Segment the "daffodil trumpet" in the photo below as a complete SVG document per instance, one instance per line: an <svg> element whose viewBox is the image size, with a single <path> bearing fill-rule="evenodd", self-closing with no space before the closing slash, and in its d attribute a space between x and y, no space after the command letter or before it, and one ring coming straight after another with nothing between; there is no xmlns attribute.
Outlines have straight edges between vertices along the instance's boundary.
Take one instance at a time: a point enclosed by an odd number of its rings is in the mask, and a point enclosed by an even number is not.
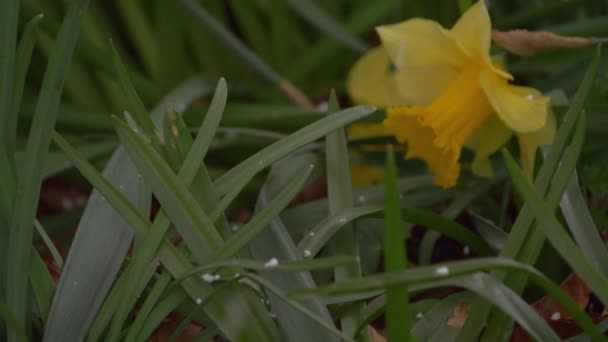
<svg viewBox="0 0 608 342"><path fill-rule="evenodd" d="M348 88L354 102L387 107L387 116L382 125L383 134L393 135L400 143L407 145L406 159L416 158L423 160L434 175L436 185L447 188L456 185L461 170L460 157L464 145L474 151L475 156L470 167L475 174L491 178L493 172L489 157L510 139L514 132L518 136L524 169L530 174L533 163L534 152L538 146L552 142L555 131L555 121L549 110L549 99L533 88L511 85L513 77L489 56L491 40L491 21L483 1L478 1L458 21L449 31L434 21L417 18L400 23L376 28L383 44L369 52L352 68L348 82ZM372 132L378 132L379 127L367 126Z"/></svg>

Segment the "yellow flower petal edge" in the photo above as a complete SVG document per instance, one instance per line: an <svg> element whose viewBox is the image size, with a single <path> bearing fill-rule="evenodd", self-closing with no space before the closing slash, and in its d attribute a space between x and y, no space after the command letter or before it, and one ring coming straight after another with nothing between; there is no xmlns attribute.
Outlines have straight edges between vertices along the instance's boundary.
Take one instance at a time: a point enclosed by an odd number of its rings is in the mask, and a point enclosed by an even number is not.
<svg viewBox="0 0 608 342"><path fill-rule="evenodd" d="M507 83L504 79L497 77L494 73L485 71L481 74L480 79L482 87L497 114L504 122L508 127L517 132L530 132L537 131L545 125L548 110L549 98L544 96L537 90L530 87L514 86Z"/></svg>
<svg viewBox="0 0 608 342"><path fill-rule="evenodd" d="M520 155L522 163L522 168L526 176L532 181L533 175L536 151L540 146L551 144L555 137L557 129L557 125L555 117L553 113L549 112L547 119L546 125L538 131L530 133L522 133L517 135L520 151Z"/></svg>
<svg viewBox="0 0 608 342"><path fill-rule="evenodd" d="M490 178L494 176L494 172L491 164L489 158L494 153L510 139L513 133L510 129L506 127L502 121L497 116L491 116L480 129L476 131L466 144L467 147L475 152L475 155L471 165L471 171L475 174L482 177Z"/></svg>
<svg viewBox="0 0 608 342"><path fill-rule="evenodd" d="M475 4L461 16L457 22L450 31L455 40L459 42L467 53L483 61L488 65L492 64L489 57L488 52L490 48L491 40L491 21L483 0Z"/></svg>
<svg viewBox="0 0 608 342"><path fill-rule="evenodd" d="M378 106L385 106L389 104L398 105L401 103L391 101L396 98L395 93L395 85L389 75L389 70L391 63L389 57L384 48L380 46L369 51L360 59L356 63L350 71L346 83L349 94L354 103Z"/></svg>
<svg viewBox="0 0 608 342"><path fill-rule="evenodd" d="M418 120L424 109L419 107L410 108L400 107L387 109L387 117L384 122L387 132L394 134L396 138L400 143L408 145L408 150L406 156L407 159L418 158L424 160L432 173L435 174L435 183L439 186L446 188L450 187L456 184L460 170L460 166L458 162L459 152L449 149L442 149L437 147L434 143L436 136L431 129L423 126L419 126Z"/></svg>
<svg viewBox="0 0 608 342"><path fill-rule="evenodd" d="M351 180L353 188L363 188L371 185L380 183L384 181L384 169L378 167L360 163L354 161L350 163L351 173Z"/></svg>
<svg viewBox="0 0 608 342"><path fill-rule="evenodd" d="M467 56L463 49L446 30L439 24L433 21L424 19L414 18L401 23L378 27L376 30L381 39L382 43L397 70L405 68L420 67L430 67L439 65L451 67L457 69L466 64Z"/></svg>
<svg viewBox="0 0 608 342"><path fill-rule="evenodd" d="M436 177L436 184L445 188L455 185L460 169L458 162L463 146L474 132L481 127L492 113L492 107L486 98L478 81L479 67L474 64L463 70L457 78L451 82L447 89L427 107L394 107L387 109L387 118L384 122L387 131L395 135L399 142L407 143L409 151L406 158L418 158L424 160L431 171Z"/></svg>

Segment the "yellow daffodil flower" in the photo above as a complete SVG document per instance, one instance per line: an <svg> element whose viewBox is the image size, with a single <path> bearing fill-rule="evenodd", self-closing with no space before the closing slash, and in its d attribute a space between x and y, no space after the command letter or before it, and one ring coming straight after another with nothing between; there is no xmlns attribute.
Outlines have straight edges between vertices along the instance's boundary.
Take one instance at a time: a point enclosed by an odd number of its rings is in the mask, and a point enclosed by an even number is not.
<svg viewBox="0 0 608 342"><path fill-rule="evenodd" d="M385 134L394 135L399 142L407 145L406 159L418 158L424 161L435 176L436 184L447 189L456 184L461 168L459 159L464 145L476 152L470 170L479 175L489 177L494 173L488 158L510 139L513 132L518 134L524 170L530 175L533 166L534 152L539 145L551 143L555 132L555 120L549 112L549 99L533 88L512 85L508 82L514 78L491 59L489 52L491 41L491 21L483 1L478 1L458 21L449 31L434 21L417 18L392 25L377 27L383 45L368 52L352 69L347 84L352 100L357 103L387 106L387 116L383 123ZM377 134L378 127L368 126L373 133Z"/></svg>

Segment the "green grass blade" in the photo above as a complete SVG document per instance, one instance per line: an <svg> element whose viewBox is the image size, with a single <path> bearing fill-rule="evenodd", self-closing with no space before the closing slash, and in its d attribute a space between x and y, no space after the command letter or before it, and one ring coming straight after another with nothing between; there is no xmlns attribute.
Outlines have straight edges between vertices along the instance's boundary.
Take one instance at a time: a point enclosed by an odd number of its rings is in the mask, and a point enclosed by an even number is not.
<svg viewBox="0 0 608 342"><path fill-rule="evenodd" d="M277 287L271 282L261 277L249 272L246 276L262 286L273 294L278 297L284 302L313 320L327 331L341 338L346 341L355 341L351 337L336 329L332 323L319 316L297 301L290 299L281 289ZM288 333L292 333L290 330ZM293 338L294 336L289 337Z"/></svg>
<svg viewBox="0 0 608 342"><path fill-rule="evenodd" d="M136 251L135 259L120 278L125 278L124 285L120 290L120 294L115 296L119 306L113 314L113 323L108 338L112 340L118 338L122 325L135 303L135 299L139 297L141 293L137 291L149 264L153 262L157 251L170 226L170 222L164 212L160 212L155 219L150 231L143 240L140 249ZM193 144L189 142L192 146L184 162L180 167L178 177L183 180L185 184L190 185L195 177L197 171L205 156L211 141L212 136L220 121L227 98L227 89L225 81L221 79L218 84L207 115L200 133ZM171 127L165 127L169 132L175 132ZM107 305L112 306L109 302Z"/></svg>
<svg viewBox="0 0 608 342"><path fill-rule="evenodd" d="M38 220L35 220L34 225L37 232L41 237L44 243L52 257L54 262L60 270L62 269L64 264L63 259L55 246L53 242L46 232L46 230L42 226Z"/></svg>
<svg viewBox="0 0 608 342"><path fill-rule="evenodd" d="M539 226L554 247L562 257L585 282L589 287L602 302L608 304L608 279L599 272L586 258L580 249L568 234L552 212L527 180L508 151L502 150L503 156L508 170L514 185L524 198L529 205L539 221Z"/></svg>
<svg viewBox="0 0 608 342"><path fill-rule="evenodd" d="M83 338L94 319L119 270L132 239L133 232L144 237L147 226L142 225L141 214L136 209L128 210L138 198L138 173L122 147L117 149L104 168L103 177L84 159L78 157L78 153L69 148L69 144L56 134L54 140L95 188L90 197L79 223L56 293L45 334L49 340L77 340ZM167 103L182 104L184 108L197 97L210 91L209 84L199 79L191 79L178 86L161 101L151 113L153 120L159 121ZM119 198L126 201L120 202L118 209L115 205Z"/></svg>
<svg viewBox="0 0 608 342"><path fill-rule="evenodd" d="M129 328L124 341L130 342L135 340L142 328L148 317L154 308L155 304L157 303L165 289L171 281L171 274L168 272L164 272L156 281L150 290L150 291L143 302L134 321Z"/></svg>
<svg viewBox="0 0 608 342"><path fill-rule="evenodd" d="M293 175L293 179L288 183L276 197L271 200L268 206L255 215L249 222L241 227L238 232L229 239L226 242L211 260L220 260L232 257L244 248L252 240L263 231L262 230L267 227L271 220L275 218L295 197L302 189L306 182L309 178L312 171L312 164L308 167L301 170L297 174Z"/></svg>
<svg viewBox="0 0 608 342"><path fill-rule="evenodd" d="M267 265L267 261L257 261L249 259L236 259L222 260L193 268L175 280L172 286L176 286L186 279L223 268L230 269L237 267L249 270L257 271L278 272L297 272L328 269L340 265L352 263L356 263L358 259L351 257L338 256L334 257L329 257L310 260L281 260L276 266L270 267ZM219 282L224 281L221 277ZM226 280L231 282L231 279Z"/></svg>
<svg viewBox="0 0 608 342"><path fill-rule="evenodd" d="M335 215L332 215L324 219L311 229L303 237L298 244L298 251L302 254L309 254L314 257L325 245L331 238L344 224L360 218L383 218L381 213L385 208L380 205L370 205L351 208L347 208ZM427 227L453 239L470 248L474 252L481 256L489 256L494 254L492 248L481 238L467 228L459 224L431 211L411 208L401 209L401 215L406 222Z"/></svg>
<svg viewBox="0 0 608 342"><path fill-rule="evenodd" d="M563 194L575 169L579 153L583 145L585 128L585 117L583 112L578 120L576 130L570 146L566 149L560 162L559 167L552 180L552 184L547 194L546 199L547 206L553 211L557 208L559 201ZM536 225L532 225L532 230L528 235L528 237L518 254L518 260L532 264L537 260L545 240L544 232L538 228L538 219ZM509 337L511 329L511 320L504 315L495 312L491 319L484 335L484 339L493 340L500 338L505 339ZM516 293L521 294L525 288L527 280L524 275L516 274L508 274L504 280L505 284L512 288Z"/></svg>
<svg viewBox="0 0 608 342"><path fill-rule="evenodd" d="M38 253L36 249L32 247L32 254L33 254L31 267L30 280L30 285L43 322L47 323L51 306L55 292L55 283L49 272L47 266Z"/></svg>
<svg viewBox="0 0 608 342"><path fill-rule="evenodd" d="M24 330L20 330L20 325L12 315L11 312L6 305L0 302L0 316L3 322L3 328L6 328L10 334L14 335L16 341L23 342L29 341L29 340Z"/></svg>
<svg viewBox="0 0 608 342"><path fill-rule="evenodd" d="M309 125L278 141L258 152L227 172L215 181L214 184L218 196L222 196L236 189L241 188L251 180L253 176L271 164L308 143L312 142L326 135L334 130L371 114L375 111L375 107L363 106L359 106L334 113Z"/></svg>
<svg viewBox="0 0 608 342"><path fill-rule="evenodd" d="M309 75L313 72L321 67L326 63L334 58L335 54L339 52L341 46L329 37L325 37L317 43L307 49L307 54L296 62L292 64L286 74L289 79L298 80ZM346 19L345 28L356 34L362 34L369 31L381 22L382 18L388 15L398 7L399 1L392 0L380 1L368 2L357 11L353 13L350 17Z"/></svg>
<svg viewBox="0 0 608 342"><path fill-rule="evenodd" d="M270 293L268 297L273 311L276 315L276 322L281 331L289 332L289 336L282 336L295 342L316 341L337 341L335 336L323 329L318 329L317 323L309 317L282 300L279 296ZM272 258L276 258L281 263L303 259L303 255L299 254L287 228L279 217L275 217L264 230L249 245L249 250L254 259L266 262ZM254 213L258 214L265 210L291 179L293 174L297 171L308 168L310 164L317 164L316 158L310 154L298 154L284 159L274 164L263 187L258 196ZM317 285L309 272L286 273L268 272L263 272L259 275L281 290L285 292L300 288L313 288ZM300 303L328 323L333 324L331 316L326 306L321 300L314 298Z"/></svg>
<svg viewBox="0 0 608 342"><path fill-rule="evenodd" d="M132 114L136 121L143 129L149 139L154 143L157 148L162 144L159 131L149 115L143 103L139 97L136 90L132 84L126 68L113 45L112 46L112 57L118 79Z"/></svg>
<svg viewBox="0 0 608 342"><path fill-rule="evenodd" d="M43 18L43 14L39 14L31 19L27 24L24 30L18 45L16 57L15 83L14 88L13 101L11 108L14 114L8 117L9 120L5 123L8 130L7 133L7 143L8 151L14 150L17 133L17 123L20 110L21 100L25 84L28 69L36 40L36 35L38 24Z"/></svg>
<svg viewBox="0 0 608 342"><path fill-rule="evenodd" d="M579 245L582 251L593 265L605 275L608 276L608 253L596 226L590 214L578 184L578 178L575 170L571 177L563 197L562 198L560 204L561 209L569 229L578 245Z"/></svg>
<svg viewBox="0 0 608 342"><path fill-rule="evenodd" d="M384 213L385 217L384 260L385 268L386 272L396 272L404 270L406 267L405 237L401 215L399 195L397 184L397 173L392 145L387 148L386 167L386 196ZM407 287L393 287L388 289L386 294L387 300L386 316L387 334L388 339L394 341L409 341L410 339L409 302L409 296Z"/></svg>
<svg viewBox="0 0 608 342"><path fill-rule="evenodd" d="M187 10L200 24L208 29L224 43L242 57L245 62L252 66L254 70L262 75L265 79L274 84L279 84L282 78L274 69L261 59L235 36L230 32L216 19L201 6L196 2L192 0L177 0L177 2Z"/></svg>
<svg viewBox="0 0 608 342"><path fill-rule="evenodd" d="M58 111L58 106L76 42L79 34L82 16L86 10L89 0L73 0L61 28L54 51L49 60L46 72L41 87L40 95L28 139L26 150L28 158L22 174L18 181L19 191L15 199L8 250L7 287L7 304L20 324L22 329L27 332L29 291L27 282L29 277L32 257L31 248L34 227L33 226L42 180L42 172L44 161L50 145L50 138ZM11 104L13 100L12 93L5 99ZM9 335L9 342L17 336ZM15 81L11 73L11 85Z"/></svg>
<svg viewBox="0 0 608 342"><path fill-rule="evenodd" d="M155 39L154 34L146 17L145 12L142 8L143 4L136 1L113 1L119 9L119 12L123 18L122 23L125 23L127 34L130 36L133 47L137 52L139 57L148 74L158 79L160 71L159 70L160 65L158 60L159 54L157 43Z"/></svg>
<svg viewBox="0 0 608 342"><path fill-rule="evenodd" d="M141 136L121 121L115 118L115 127L120 140L144 179L149 185L161 204L164 212L169 216L195 259L199 263L205 262L211 252L219 249L223 241L210 218L201 210L196 201L185 185L164 161Z"/></svg>
<svg viewBox="0 0 608 342"><path fill-rule="evenodd" d="M316 225L320 225L323 220L329 220L328 201L326 198L298 205L285 211L282 215L282 219L290 225L290 230L299 235L304 235L309 234L311 229ZM408 204L420 206L421 202L435 204L446 198L447 193L440 191L439 193L434 185L432 176L422 176L404 177L398 181L399 191L403 194L402 205ZM385 184L378 184L362 189L358 189L354 191L355 198L359 206L368 206L381 205L384 203L385 189ZM429 194L428 202L426 199L414 198L418 194Z"/></svg>
<svg viewBox="0 0 608 342"><path fill-rule="evenodd" d="M11 132L12 127L11 122L16 122L15 114L12 109L14 88L15 84L15 64L17 41L19 10L19 0L6 0L0 7L0 106L0 142L4 148L10 147L8 138L16 133Z"/></svg>
<svg viewBox="0 0 608 342"><path fill-rule="evenodd" d="M334 19L327 13L317 6L310 0L288 0L289 5L302 17L325 33L332 37L337 41L347 46L357 53L361 54L365 52L368 48L367 44L347 30L343 25Z"/></svg>
<svg viewBox="0 0 608 342"><path fill-rule="evenodd" d="M439 303L425 311L418 310L416 314L416 322L412 328L412 335L422 341L434 339L439 340L435 336L436 334L441 332L442 329L457 329L448 325L448 321L453 314L457 304L470 302L473 298L474 294L468 291L464 291L449 295L441 299ZM420 302L414 302L412 306L418 303ZM384 296L380 298L386 298Z"/></svg>
<svg viewBox="0 0 608 342"><path fill-rule="evenodd" d="M294 298L305 298L311 295L320 295L334 302L341 302L341 297L348 298L354 294L359 294L359 298L365 298L376 295L378 290L382 291L390 287L402 285L408 285L409 291L420 291L438 287L451 286L464 287L476 293L499 307L515 319L521 326L538 339L544 341L559 340L552 330L525 301L491 276L480 272L491 270L512 271L526 273L534 283L540 286L566 310L570 313L577 323L596 338L603 339L601 333L586 314L577 305L569 296L562 292L560 288L537 270L528 265L504 258L480 258L472 260L459 261L436 265L413 268L400 272L385 273L366 277L362 279L343 283L335 283L314 289L300 290L289 295ZM543 335L547 338L538 338Z"/></svg>
<svg viewBox="0 0 608 342"><path fill-rule="evenodd" d="M534 183L536 191L544 195L549 188L553 174L558 168L558 164L567 145L578 116L581 112L594 81L600 60L600 49L598 48L591 63L588 67L580 86L574 97L570 106L564 117L560 128L552 145L550 152L539 171ZM509 258L517 258L523 247L528 246L531 251L538 251L543 239L543 233L535 232L537 228L533 227L534 215L527 204L521 211L512 227L504 247L499 255ZM462 329L458 341L467 342L476 338L485 325L490 309L489 304L482 301L476 301L471 306L471 314ZM499 323L490 322L489 330L501 334L506 332L507 328L494 325ZM558 202L562 192L553 194ZM512 276L520 280L520 276ZM569 177L569 173L564 176Z"/></svg>
<svg viewBox="0 0 608 342"><path fill-rule="evenodd" d="M248 292L243 292L236 290L225 296L217 296L205 307L205 311L227 337L234 338L245 336L253 340L272 341L277 340L276 334L262 304ZM144 236L151 226L149 220L141 214L127 198L115 188L85 160L77 157L77 153L59 138L55 136L55 142L61 146L68 154L74 164L103 197L120 215L134 231L138 235ZM161 262L173 277L179 277L194 267L189 262L170 242L165 239L160 247L158 257ZM189 280L182 283L184 289L192 299L205 298L210 294L211 288L200 281ZM254 320L232 320L233 316L245 314ZM103 326L96 334L100 336L103 331ZM124 258L121 254L120 261ZM225 304L228 299L230 304ZM99 340L96 338L91 341ZM93 312L97 312L96 308Z"/></svg>
<svg viewBox="0 0 608 342"><path fill-rule="evenodd" d="M183 302L185 302L188 298L187 294L181 289L177 288L159 302L155 308L147 317L135 341L145 341L149 340L150 336L163 320Z"/></svg>
<svg viewBox="0 0 608 342"><path fill-rule="evenodd" d="M347 142L344 128L339 128L327 135L325 145L328 201L330 214L333 215L342 210L354 206L349 157ZM329 248L334 255L340 255L359 256L356 226L352 224L346 224L341 230L337 232L329 244ZM342 331L349 336L354 336L361 311L364 307L361 302L353 305L341 315L340 319ZM334 269L334 280L339 281L360 278L362 273L360 265L348 265ZM329 100L328 112L334 112L340 110L335 93L333 91ZM370 339L364 337L363 340Z"/></svg>
<svg viewBox="0 0 608 342"><path fill-rule="evenodd" d="M482 181L484 182L477 183L475 187L468 187L467 191L456 197L447 208L442 211L441 215L448 219L454 219L463 211L475 200L488 191L495 182ZM435 244L441 235L436 231L428 231L425 235L421 243L419 255L419 263L424 264L429 264L433 254Z"/></svg>

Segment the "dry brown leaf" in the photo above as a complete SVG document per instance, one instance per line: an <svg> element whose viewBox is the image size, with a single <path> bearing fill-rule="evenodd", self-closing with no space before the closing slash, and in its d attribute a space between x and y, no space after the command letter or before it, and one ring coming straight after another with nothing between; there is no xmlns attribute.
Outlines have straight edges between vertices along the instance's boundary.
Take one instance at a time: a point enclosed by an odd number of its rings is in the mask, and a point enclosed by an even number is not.
<svg viewBox="0 0 608 342"><path fill-rule="evenodd" d="M571 275L560 287L567 295L573 299L579 308L584 310L589 301L590 290L584 282L576 275ZM571 316L565 311L561 307L554 299L548 296L544 296L532 304L532 306L544 319L551 321L555 321L563 319L571 319Z"/></svg>
<svg viewBox="0 0 608 342"><path fill-rule="evenodd" d="M374 328L370 326L370 333L372 341L373 342L387 342L387 338L380 332Z"/></svg>
<svg viewBox="0 0 608 342"><path fill-rule="evenodd" d="M530 56L545 51L566 48L585 48L591 46L593 42L592 38L578 37L570 37L562 36L546 31L538 31L518 30L504 31L492 30L492 39L500 46L506 50L516 55L523 56Z"/></svg>
<svg viewBox="0 0 608 342"><path fill-rule="evenodd" d="M454 309L452 315L447 321L447 325L456 328L462 328L468 316L469 312L469 307L467 303L461 301Z"/></svg>
<svg viewBox="0 0 608 342"><path fill-rule="evenodd" d="M580 329L569 314L552 298L548 296L544 296L531 305L538 314L545 319L561 338L568 338L573 336L580 332ZM566 281L562 283L560 287L568 296L572 298L580 309L584 310L588 305L590 298L590 291L587 286L577 275L573 274ZM517 325L510 340L513 342L525 342L532 341L525 331Z"/></svg>
<svg viewBox="0 0 608 342"><path fill-rule="evenodd" d="M150 338L150 342L164 342L169 340L169 339L181 322L181 318L178 318L177 315L171 315L167 317ZM180 336L178 337L177 341L182 342L190 342L195 340L198 334L200 334L204 329L200 326L194 323L190 323L184 330Z"/></svg>

